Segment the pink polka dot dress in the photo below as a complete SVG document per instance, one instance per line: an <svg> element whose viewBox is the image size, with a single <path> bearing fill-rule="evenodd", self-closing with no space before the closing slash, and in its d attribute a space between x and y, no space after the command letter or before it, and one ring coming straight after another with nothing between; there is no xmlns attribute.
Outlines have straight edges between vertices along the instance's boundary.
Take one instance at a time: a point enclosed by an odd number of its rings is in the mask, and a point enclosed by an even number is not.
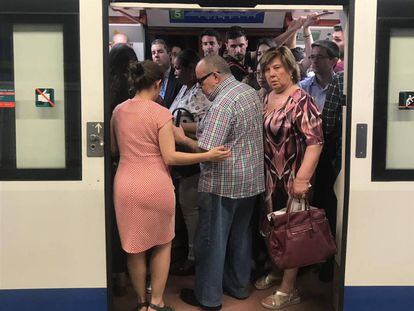
<svg viewBox="0 0 414 311"><path fill-rule="evenodd" d="M152 101L134 98L126 101L116 107L111 120L111 133L113 141L118 147L120 155L120 160L114 181L114 200L117 222L123 249L128 253L138 253L149 249L154 246L170 242L174 236L175 199L173 186L168 167L163 160L159 146L158 133L159 129L172 119L172 115L167 109Z"/></svg>

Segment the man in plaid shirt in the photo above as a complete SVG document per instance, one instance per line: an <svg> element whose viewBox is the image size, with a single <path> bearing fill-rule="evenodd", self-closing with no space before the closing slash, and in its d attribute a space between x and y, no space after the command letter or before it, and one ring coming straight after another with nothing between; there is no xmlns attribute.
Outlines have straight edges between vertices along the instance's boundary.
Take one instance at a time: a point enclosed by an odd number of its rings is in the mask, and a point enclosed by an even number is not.
<svg viewBox="0 0 414 311"><path fill-rule="evenodd" d="M342 108L345 104L345 97L343 93L343 72L339 72L333 76L330 84L328 84L324 108L322 112L324 140L325 140L324 148L328 154L330 160L335 169L336 175L338 174L341 166L341 162L342 128Z"/></svg>
<svg viewBox="0 0 414 311"><path fill-rule="evenodd" d="M343 71L334 75L331 81L327 86L325 103L322 112L322 120L324 139L325 143L315 172L314 190L312 203L316 206L324 208L331 227L331 231L335 234L336 230L337 206L337 199L334 190L334 184L338 175L341 165L341 125L342 107L345 101L345 97L343 94ZM319 275L320 280L325 281L331 281L333 277L334 259L333 257L327 260L321 267Z"/></svg>
<svg viewBox="0 0 414 311"><path fill-rule="evenodd" d="M196 73L200 86L212 104L198 127L198 142L176 133L177 142L185 145L195 151L199 152L223 145L231 150L232 155L226 161L202 163L199 185L199 222L194 243L196 267L195 290L183 289L180 297L187 303L200 307L204 310L220 310L223 292L240 300L249 297L249 283L251 268L251 242L250 221L258 195L264 191L264 169L262 104L255 90L246 84L238 82L231 73L229 66L224 59L216 55L210 55L201 60L196 67Z"/></svg>

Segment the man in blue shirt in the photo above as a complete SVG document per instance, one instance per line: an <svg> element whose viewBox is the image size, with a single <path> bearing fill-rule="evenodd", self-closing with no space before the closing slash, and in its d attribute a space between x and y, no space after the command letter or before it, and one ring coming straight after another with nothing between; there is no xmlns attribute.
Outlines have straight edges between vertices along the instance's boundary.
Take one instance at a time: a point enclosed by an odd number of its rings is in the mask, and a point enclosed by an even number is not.
<svg viewBox="0 0 414 311"><path fill-rule="evenodd" d="M334 42L326 40L320 40L313 43L311 55L309 56L315 75L300 82L299 85L313 97L323 117L323 130L325 142L315 173L314 182L312 204L324 209L330 224L334 235L336 231L337 199L334 190L334 184L338 173L333 164L330 155L335 153L337 147L340 142L339 129L340 119L342 111L343 94L343 76L334 75L334 68L340 55L338 46ZM331 281L333 276L334 258L330 257L326 263L322 265L319 276L321 281Z"/></svg>
<svg viewBox="0 0 414 311"><path fill-rule="evenodd" d="M299 86L311 95L315 101L321 113L322 112L325 102L327 86L331 82L334 72L333 70L339 58L339 48L334 42L327 40L317 40L312 45L312 51L309 57L311 61L311 65L315 75L307 78L299 82Z"/></svg>

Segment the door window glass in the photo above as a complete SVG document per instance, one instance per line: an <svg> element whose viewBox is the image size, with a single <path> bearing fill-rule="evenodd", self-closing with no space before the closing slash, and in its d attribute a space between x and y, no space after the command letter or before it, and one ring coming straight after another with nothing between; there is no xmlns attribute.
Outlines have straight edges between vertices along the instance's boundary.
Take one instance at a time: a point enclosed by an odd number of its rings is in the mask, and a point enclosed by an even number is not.
<svg viewBox="0 0 414 311"><path fill-rule="evenodd" d="M0 176L0 180L66 180L81 179L81 165L80 80L79 22L77 14L0 14Z"/></svg>
<svg viewBox="0 0 414 311"><path fill-rule="evenodd" d="M386 169L414 169L414 71L414 66L412 63L412 54L414 50L414 29L391 29L390 38L389 71L388 98L388 113L387 117L388 121L387 131L386 162Z"/></svg>
<svg viewBox="0 0 414 311"><path fill-rule="evenodd" d="M13 48L16 131L16 168L65 168L66 164L65 153L65 135L64 112L65 108L64 91L63 29L61 25L15 25L13 31Z"/></svg>

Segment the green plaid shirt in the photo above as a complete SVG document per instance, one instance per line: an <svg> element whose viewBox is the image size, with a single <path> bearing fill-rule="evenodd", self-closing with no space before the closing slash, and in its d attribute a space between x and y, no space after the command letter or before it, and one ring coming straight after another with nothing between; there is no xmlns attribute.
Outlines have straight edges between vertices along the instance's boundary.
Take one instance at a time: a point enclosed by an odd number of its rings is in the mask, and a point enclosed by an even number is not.
<svg viewBox="0 0 414 311"><path fill-rule="evenodd" d="M201 164L201 171L199 183L199 191L211 193L221 196L235 199L254 196L264 191L264 173L263 132L263 105L254 89L231 76L220 83L209 99L213 101L205 116L199 124L197 134L199 147L206 150L222 145L231 149L232 153L231 157L222 162L206 162Z"/></svg>

